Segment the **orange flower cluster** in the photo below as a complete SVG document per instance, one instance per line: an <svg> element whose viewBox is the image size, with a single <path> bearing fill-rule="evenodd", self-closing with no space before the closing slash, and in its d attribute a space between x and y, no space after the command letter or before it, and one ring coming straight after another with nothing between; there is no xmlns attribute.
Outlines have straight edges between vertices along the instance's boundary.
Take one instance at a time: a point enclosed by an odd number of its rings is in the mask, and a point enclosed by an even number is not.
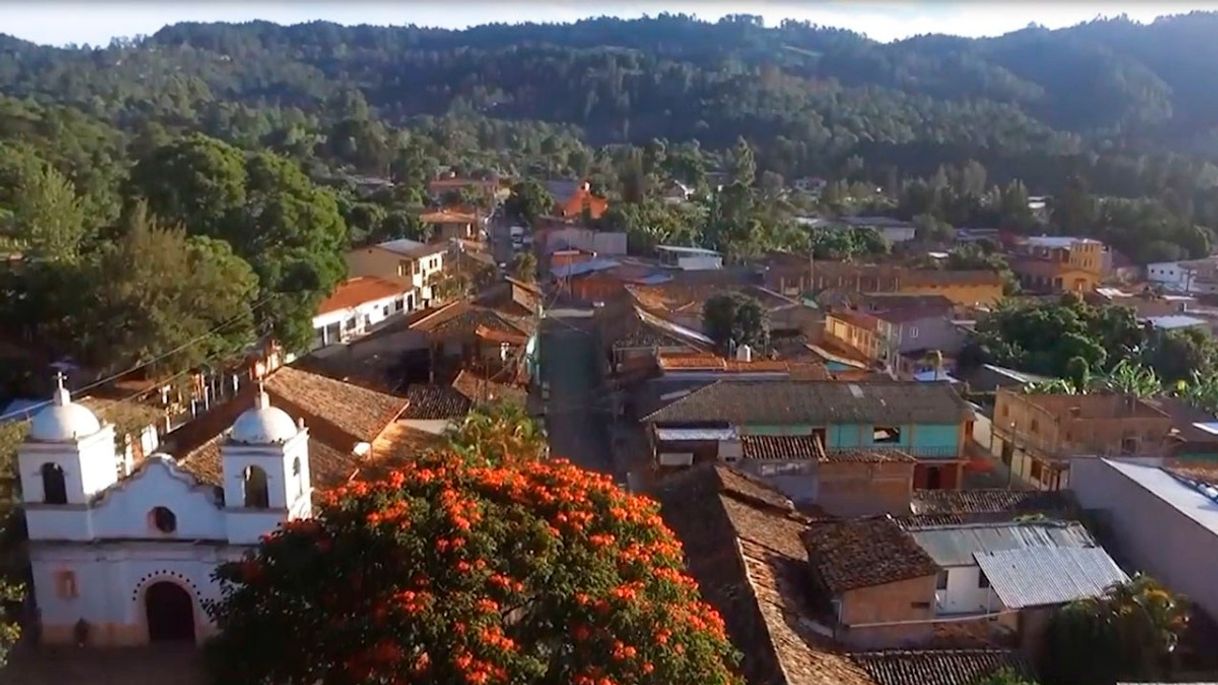
<svg viewBox="0 0 1218 685"><path fill-rule="evenodd" d="M502 667L476 658L467 652L461 652L454 657L453 663L462 674L466 682L472 685L484 685L493 679L497 682L507 682L507 671Z"/></svg>
<svg viewBox="0 0 1218 685"><path fill-rule="evenodd" d="M402 610L409 614L417 614L426 610L431 604L433 600L433 596L429 593L424 591L406 590L396 594L395 598Z"/></svg>

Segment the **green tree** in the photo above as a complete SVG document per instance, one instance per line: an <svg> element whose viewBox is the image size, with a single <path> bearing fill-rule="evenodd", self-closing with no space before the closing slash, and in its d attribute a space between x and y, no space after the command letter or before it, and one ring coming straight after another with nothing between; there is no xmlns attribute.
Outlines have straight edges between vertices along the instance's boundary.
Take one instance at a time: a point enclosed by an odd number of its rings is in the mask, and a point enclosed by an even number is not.
<svg viewBox="0 0 1218 685"><path fill-rule="evenodd" d="M731 292L710 297L705 303L703 313L704 328L707 334L723 352L731 354L742 345L749 345L758 353L764 352L768 344L769 336L768 313L756 298L737 292Z"/></svg>
<svg viewBox="0 0 1218 685"><path fill-rule="evenodd" d="M72 183L50 165L43 164L41 168L26 170L13 193L11 213L6 221L0 220L0 237L6 237L13 247L36 259L74 261L78 258L88 231L84 207Z"/></svg>
<svg viewBox="0 0 1218 685"><path fill-rule="evenodd" d="M181 229L164 227L138 207L127 231L119 240L103 248L85 269L94 305L77 311L77 334L86 359L105 368L118 369L150 361L176 349L170 357L157 359L154 369L185 369L207 361L227 360L256 339L252 306L257 296L257 280L249 265L236 255L226 242L202 236L189 236Z"/></svg>
<svg viewBox="0 0 1218 685"><path fill-rule="evenodd" d="M734 147L731 151L729 173L733 182L745 187L751 187L755 182L757 170L753 149L743 137L739 137Z"/></svg>
<svg viewBox="0 0 1218 685"><path fill-rule="evenodd" d="M1152 578L1139 574L1128 581L1111 586L1099 597L1075 601L1059 609L1051 620L1041 669L1046 685L1099 685L1118 681L1144 681L1161 680L1169 676L1169 657L1188 625L1188 610L1186 600L1173 594Z"/></svg>
<svg viewBox="0 0 1218 685"><path fill-rule="evenodd" d="M539 217L551 213L555 205L555 201L543 184L533 179L526 179L513 185L509 196L504 205L505 212L510 216L522 221L531 226Z"/></svg>
<svg viewBox="0 0 1218 685"><path fill-rule="evenodd" d="M472 410L461 423L448 433L448 444L455 452L471 462L498 465L510 459L536 460L545 458L548 453L548 440L539 425L529 417L524 407L512 402L499 401Z"/></svg>
<svg viewBox="0 0 1218 685"><path fill-rule="evenodd" d="M622 492L610 479L562 462L515 460L503 465L470 464L457 454L436 452L414 459L374 483L354 482L330 494L318 505L316 518L291 522L272 534L245 560L221 566L222 599L208 607L220 631L209 647L208 659L217 682L356 685L379 682L570 683L593 685L606 677L616 683L690 682L725 685L741 682L731 669L735 657L717 612L699 599L696 583L684 574L681 547L661 522L654 502Z"/></svg>
<svg viewBox="0 0 1218 685"><path fill-rule="evenodd" d="M516 255L513 264L513 275L520 280L529 283L535 282L537 274L537 261L532 252L526 251Z"/></svg>
<svg viewBox="0 0 1218 685"><path fill-rule="evenodd" d="M1036 681L1028 677L1019 671L1009 667L1005 667L979 680L975 685L1039 685Z"/></svg>
<svg viewBox="0 0 1218 685"><path fill-rule="evenodd" d="M241 225L240 214L246 203L247 176L244 156L240 150L228 144L201 134L195 133L153 151L150 156L138 161L132 170L127 194L146 199L150 211L171 225L183 225L190 233L232 240L235 227Z"/></svg>
<svg viewBox="0 0 1218 685"><path fill-rule="evenodd" d="M1196 328L1166 331L1157 330L1151 333L1142 351L1142 358L1166 383L1172 383L1189 378L1194 373L1207 375L1213 372L1218 361L1218 349L1210 335L1204 329Z"/></svg>

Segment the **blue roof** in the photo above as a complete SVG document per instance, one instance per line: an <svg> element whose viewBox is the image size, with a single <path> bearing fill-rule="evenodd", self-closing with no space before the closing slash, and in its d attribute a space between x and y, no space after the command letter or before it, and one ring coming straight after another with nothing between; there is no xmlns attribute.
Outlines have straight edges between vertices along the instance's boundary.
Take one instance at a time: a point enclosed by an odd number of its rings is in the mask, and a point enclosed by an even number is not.
<svg viewBox="0 0 1218 685"><path fill-rule="evenodd" d="M1207 325L1207 321L1199 318L1185 315L1166 315L1164 316L1150 317L1146 320L1155 328L1168 330Z"/></svg>

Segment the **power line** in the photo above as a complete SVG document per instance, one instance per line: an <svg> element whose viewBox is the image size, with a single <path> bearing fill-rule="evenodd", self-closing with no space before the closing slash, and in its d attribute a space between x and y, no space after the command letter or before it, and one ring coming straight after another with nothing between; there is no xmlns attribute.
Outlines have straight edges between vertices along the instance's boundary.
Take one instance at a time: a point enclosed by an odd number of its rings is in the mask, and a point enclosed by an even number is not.
<svg viewBox="0 0 1218 685"><path fill-rule="evenodd" d="M115 380L146 367L175 354L197 343L239 320L244 314L237 314L211 328L207 331L175 348L134 366L75 389L74 392L79 394ZM33 412L50 404L50 399L25 409L28 415L22 420L27 421L31 420ZM250 306L251 312L269 301L275 295L268 295ZM166 383L190 372L189 368L167 379ZM141 394L147 390L142 390L129 397L112 401L125 401ZM203 362L218 360L222 355L216 355L215 359L209 358Z"/></svg>

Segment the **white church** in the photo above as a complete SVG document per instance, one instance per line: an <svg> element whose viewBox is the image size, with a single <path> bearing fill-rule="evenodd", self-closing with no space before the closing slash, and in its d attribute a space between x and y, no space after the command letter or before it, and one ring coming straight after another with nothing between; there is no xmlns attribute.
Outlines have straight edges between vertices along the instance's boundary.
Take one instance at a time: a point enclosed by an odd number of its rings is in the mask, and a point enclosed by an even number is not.
<svg viewBox="0 0 1218 685"><path fill-rule="evenodd" d="M61 379L51 404L33 417L27 441L19 448L18 463L28 529L34 593L44 644L72 644L82 641L93 646L129 646L164 640L201 641L215 631L202 602L221 598L212 574L218 564L239 558L283 522L312 515L308 429L272 404L260 388L253 407L243 412L220 440L220 483L205 482L183 469L172 457L155 453L131 470L116 451L114 426L102 423L88 408L73 402Z"/></svg>

